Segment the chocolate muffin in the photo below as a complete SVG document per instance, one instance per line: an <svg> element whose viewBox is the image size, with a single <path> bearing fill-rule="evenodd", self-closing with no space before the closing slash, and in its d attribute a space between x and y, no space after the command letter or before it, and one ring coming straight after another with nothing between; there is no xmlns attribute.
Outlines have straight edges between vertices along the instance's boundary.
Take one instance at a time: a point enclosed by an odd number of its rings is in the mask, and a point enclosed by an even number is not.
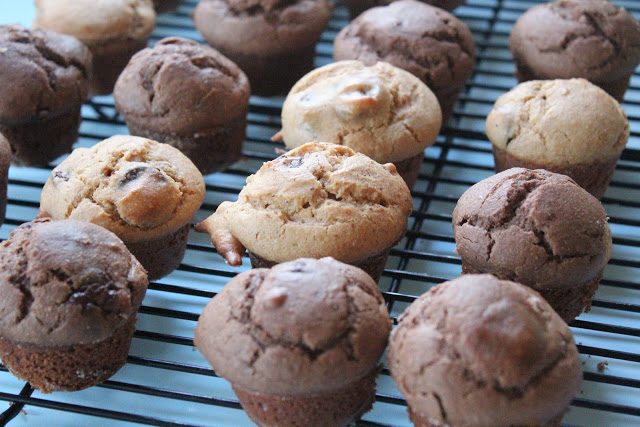
<svg viewBox="0 0 640 427"><path fill-rule="evenodd" d="M468 275L438 285L411 304L399 318L399 322L390 339L388 361L392 377L407 400L410 417L416 426L558 426L572 399L581 390L582 374L578 352L570 329L537 292L514 282L499 280L490 275Z"/></svg>
<svg viewBox="0 0 640 427"><path fill-rule="evenodd" d="M253 268L270 267L278 263L293 260L300 257L319 258L330 256L340 261L360 267L378 281L383 270L389 250L403 237L412 208L412 200L408 188L392 164L381 165L362 154L356 153L348 147L327 143L313 142L301 146L263 165L257 173L249 177L236 202L223 202L214 214L196 226L196 230L209 233L218 252L231 266L241 265L245 247L249 252Z"/></svg>
<svg viewBox="0 0 640 427"><path fill-rule="evenodd" d="M334 4L329 0L201 0L194 10L193 17L197 29L208 43L236 63L248 75L253 93L264 96L285 94L297 80L312 69L316 42L328 24Z"/></svg>
<svg viewBox="0 0 640 427"><path fill-rule="evenodd" d="M204 175L223 169L240 158L243 142L246 135L246 121L250 92L249 83L244 73L233 63L213 48L182 38L172 37L159 40L153 48L144 49L133 57L116 82L114 97L117 110L123 115L131 134L145 137L172 145L189 157Z"/></svg>
<svg viewBox="0 0 640 427"><path fill-rule="evenodd" d="M570 322L584 310L588 310L612 251L612 239L605 212L599 201L566 176L546 171L513 168L481 181L470 188L461 196L453 212L453 227L457 253L461 256L463 273L491 273L502 279L513 280L531 287L540 293L566 322Z"/></svg>
<svg viewBox="0 0 640 427"><path fill-rule="evenodd" d="M342 0L341 3L348 7L350 18L353 19L366 10L373 7L380 6L385 6L397 0ZM450 11L465 3L465 0L420 0L426 3Z"/></svg>
<svg viewBox="0 0 640 427"><path fill-rule="evenodd" d="M7 195L8 175L11 159L11 148L7 140L0 133L0 226L4 223L6 211Z"/></svg>
<svg viewBox="0 0 640 427"><path fill-rule="evenodd" d="M182 4L184 0L153 0L153 4L155 9L157 13L164 13L172 11L178 8Z"/></svg>
<svg viewBox="0 0 640 427"><path fill-rule="evenodd" d="M77 141L81 106L87 94L91 62L91 55L87 48L75 38L45 30L29 30L17 25L0 25L0 81L6 82L0 85L0 131L12 147L13 161L18 164L44 166L59 156L70 151L73 143Z"/></svg>
<svg viewBox="0 0 640 427"><path fill-rule="evenodd" d="M289 92L282 109L282 136L288 149L292 149L313 140L327 141L347 146L381 163L393 162L410 189L415 184L426 148L434 143L441 127L441 111L436 97L424 83L410 73L381 61L369 67L358 61L340 61L317 69L304 76Z"/></svg>
<svg viewBox="0 0 640 427"><path fill-rule="evenodd" d="M33 24L33 28L43 28L77 37L90 49L93 56L93 71L90 81L89 96L112 94L115 82L133 54L146 47L149 36L155 26L155 14L152 0L35 0L36 14Z"/></svg>
<svg viewBox="0 0 640 427"><path fill-rule="evenodd" d="M569 176L598 199L602 198L611 180L616 164L629 138L629 122L619 103L603 90L583 79L532 81L520 84L497 100L486 121L486 133L493 146L496 172L515 167L523 167L533 169L544 169Z"/></svg>
<svg viewBox="0 0 640 427"><path fill-rule="evenodd" d="M472 34L467 26L447 11L413 0L401 0L384 7L377 7L366 11L339 32L334 43L334 60L358 59L368 65L372 65L379 61L388 62L417 76L434 92L442 108L443 124L447 123L453 112L453 107L466 80L471 76L475 60L475 44Z"/></svg>
<svg viewBox="0 0 640 427"><path fill-rule="evenodd" d="M90 148L79 148L53 170L42 191L38 216L60 220L68 218L90 222L100 225L115 233L148 271L150 281L159 278L175 270L184 256L191 219L202 203L205 193L204 179L191 161L178 150L173 147L140 137L118 135L103 141Z"/></svg>
<svg viewBox="0 0 640 427"><path fill-rule="evenodd" d="M379 371L378 364L387 342L391 324L384 300L374 281L364 271L329 258L317 259L301 259L280 264L270 269L256 269L237 275L208 303L199 319L195 333L195 345L210 363L218 375L230 381L243 407L251 419L262 426L308 425L313 426L333 426L346 425L370 409L375 397L375 379Z"/></svg>
<svg viewBox="0 0 640 427"><path fill-rule="evenodd" d="M621 102L635 68L640 62L640 25L631 13L606 0L559 0L534 6L526 12L516 21L510 36L510 48L517 66L516 76L521 81L563 78L582 77L597 85Z"/></svg>
<svg viewBox="0 0 640 427"><path fill-rule="evenodd" d="M0 353L3 365L16 376L27 381L35 388L46 393L59 390L76 391L95 385L109 378L125 364L135 327L136 315L147 289L147 276L140 264L114 234L96 225L72 220L52 221L45 219L23 224L12 232L10 238L0 244Z"/></svg>

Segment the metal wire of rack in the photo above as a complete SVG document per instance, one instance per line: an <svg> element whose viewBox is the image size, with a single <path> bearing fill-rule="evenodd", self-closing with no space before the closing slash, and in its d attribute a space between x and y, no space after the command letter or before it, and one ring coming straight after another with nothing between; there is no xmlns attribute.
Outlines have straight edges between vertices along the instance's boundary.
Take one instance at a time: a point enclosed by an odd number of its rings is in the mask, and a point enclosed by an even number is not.
<svg viewBox="0 0 640 427"><path fill-rule="evenodd" d="M126 425L134 423L153 425L251 425L227 382L217 377L192 345L193 328L203 307L234 275L249 268L248 259L241 268L231 268L216 255L206 236L191 232L185 260L176 272L151 284L139 316L137 329L127 365L108 382L81 392L41 394L0 367L0 417L0 425ZM451 213L458 198L468 187L493 173L492 149L484 134L484 120L496 98L517 84L508 44L509 30L517 17L537 2L513 0L469 0L454 13L472 29L477 45L477 66L456 107L454 117L425 156L419 180L412 193L415 207L405 239L392 251L380 284L394 320L415 298L436 284L460 275L460 259L452 252L455 246L451 229ZM615 250L590 311L571 324L583 361L585 385L564 420L567 425L640 425L640 74L634 74L623 105L630 121L631 137L619 163L610 188L602 202L609 214ZM282 98L252 97L244 159L223 172L206 176L207 196L194 221L205 219L223 200L234 200L248 176L277 155L269 138L279 129ZM10 168L7 220L0 230L0 238L5 239L13 228L36 217L41 187L54 164L47 168ZM127 133L126 126L114 108L112 97L97 97L84 105L81 137L76 146L89 146L114 134ZM385 368L379 377L375 407L357 425L410 425L404 401ZM188 0L172 15L160 15L151 42L175 34L203 42L194 28L189 14L198 1ZM348 22L346 10L338 7L317 48L316 66L331 62L332 42L338 31ZM615 1L640 16L640 4L637 0Z"/></svg>

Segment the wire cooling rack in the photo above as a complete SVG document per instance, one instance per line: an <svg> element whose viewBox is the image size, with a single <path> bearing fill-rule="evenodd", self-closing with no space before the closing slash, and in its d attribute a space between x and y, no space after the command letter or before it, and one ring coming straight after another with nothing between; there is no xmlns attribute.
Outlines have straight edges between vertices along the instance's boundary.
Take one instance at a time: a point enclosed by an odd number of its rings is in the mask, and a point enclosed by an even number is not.
<svg viewBox="0 0 640 427"><path fill-rule="evenodd" d="M191 232L186 257L178 270L151 285L142 307L127 365L106 383L80 392L45 395L33 390L0 367L0 425L128 425L132 423L155 425L252 425L238 403L227 381L219 379L192 345L194 326L203 307L234 275L249 268L248 258L240 269L226 265L211 246L206 235ZM496 98L516 85L513 62L508 47L508 35L514 20L535 2L500 0L469 0L454 13L472 29L477 45L477 66L456 107L455 115L434 146L427 150L419 181L413 192L414 210L405 239L392 251L380 284L395 319L415 298L437 283L460 276L460 260L455 254L451 226L451 213L459 196L471 185L493 174L493 159L484 132L484 120ZM590 311L571 324L582 357L585 382L564 421L568 425L640 425L640 75L635 73L623 106L630 119L631 139L619 163L611 185L603 201L613 233L614 252ZM224 172L206 176L207 192L205 202L193 222L207 218L223 200L235 200L247 176L276 155L269 137L279 130L282 99L252 97L244 158ZM0 238L6 239L13 228L36 217L41 189L55 163L48 168L10 168L7 220L0 230ZM112 97L98 97L83 106L83 122L78 146L89 146L115 134L128 133L125 124L115 110ZM375 406L358 425L410 425L405 402L385 368L379 379ZM197 0L187 0L175 14L159 16L152 43L163 37L177 35L203 41L193 27L190 14ZM331 62L332 42L337 32L348 22L346 10L338 7L317 48L316 66ZM639 1L616 1L639 17Z"/></svg>

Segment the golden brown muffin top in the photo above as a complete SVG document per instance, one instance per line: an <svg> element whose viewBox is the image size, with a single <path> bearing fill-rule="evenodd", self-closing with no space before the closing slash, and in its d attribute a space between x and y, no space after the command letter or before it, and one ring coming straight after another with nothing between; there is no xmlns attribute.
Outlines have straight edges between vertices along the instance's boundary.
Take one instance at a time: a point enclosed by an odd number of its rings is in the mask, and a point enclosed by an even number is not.
<svg viewBox="0 0 640 427"><path fill-rule="evenodd" d="M313 140L326 141L346 146L381 163L400 161L415 156L434 143L441 126L442 117L439 104L433 92L419 79L408 72L381 61L369 67L358 61L340 61L317 69L309 73L297 82L288 94L282 109L282 133L286 146L291 149Z"/></svg>
<svg viewBox="0 0 640 427"><path fill-rule="evenodd" d="M204 179L191 161L176 148L141 137L118 135L105 140L90 148L79 148L53 170L42 191L39 216L57 220L69 218L95 223L112 231L127 243L160 236L177 229L189 222L202 203L205 193Z"/></svg>
<svg viewBox="0 0 640 427"><path fill-rule="evenodd" d="M408 217L412 210L412 199L407 186L392 164L382 165L344 146L320 142L313 142L301 146L263 165L257 173L249 177L236 202L223 202L214 214L198 225L199 230L208 232L219 253L232 265L240 265L244 247L269 261L283 262L303 257L319 258L331 256L343 262L355 262L379 253L398 242L406 230Z"/></svg>

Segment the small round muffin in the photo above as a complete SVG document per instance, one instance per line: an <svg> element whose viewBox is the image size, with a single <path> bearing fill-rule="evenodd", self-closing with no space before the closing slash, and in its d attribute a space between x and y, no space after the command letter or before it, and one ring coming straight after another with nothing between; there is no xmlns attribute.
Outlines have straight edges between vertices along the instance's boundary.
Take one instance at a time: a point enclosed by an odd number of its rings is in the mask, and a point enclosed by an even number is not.
<svg viewBox="0 0 640 427"><path fill-rule="evenodd" d="M490 275L468 275L436 286L412 303L399 318L398 326L391 335L388 360L392 377L407 400L410 417L416 426L477 426L498 427L521 426L558 426L572 399L579 392L582 381L582 373L579 355L570 329L537 292L515 282L500 280Z"/></svg>
<svg viewBox="0 0 640 427"><path fill-rule="evenodd" d="M117 236L100 226L72 220L54 221L45 219L23 224L12 232L9 239L0 244L0 355L3 365L16 376L27 381L35 388L43 392L80 390L97 384L109 378L125 364L135 327L136 315L145 294L148 282L146 272Z"/></svg>
<svg viewBox="0 0 640 427"><path fill-rule="evenodd" d="M304 76L289 92L282 109L282 136L288 149L292 149L313 140L327 141L346 146L366 155L379 163L393 162L410 189L415 184L426 148L434 143L441 127L442 116L438 102L432 91L419 79L408 72L381 61L369 67L358 61L340 61L317 69Z"/></svg>
<svg viewBox="0 0 640 427"><path fill-rule="evenodd" d="M251 419L261 426L345 426L371 408L375 397L375 382L380 358L386 346L391 324L384 300L374 281L364 271L329 258L317 259L301 259L280 264L270 269L256 269L237 275L208 303L199 319L195 332L194 344L209 362L218 375L230 381L243 407Z"/></svg>
<svg viewBox="0 0 640 427"><path fill-rule="evenodd" d="M172 37L159 40L153 48L147 48L135 54L118 79L114 91L115 106L124 118L131 134L145 137L174 146L187 155L203 174L219 171L240 158L243 142L246 135L246 122L250 92L249 83L245 75L234 63L212 48L187 39Z"/></svg>
<svg viewBox="0 0 640 427"><path fill-rule="evenodd" d="M33 24L33 28L43 28L77 37L90 49L93 56L93 71L90 81L89 96L112 94L115 82L133 54L147 46L148 39L155 26L156 15L151 0L35 0L36 14Z"/></svg>
<svg viewBox="0 0 640 427"><path fill-rule="evenodd" d="M533 288L541 294L566 322L570 322L584 310L588 310L612 251L612 238L604 209L598 201L567 176L541 170L513 168L481 181L470 188L461 196L453 212L453 230L456 243L456 252L461 256L463 273L490 273L502 279L513 280Z"/></svg>
<svg viewBox="0 0 640 427"><path fill-rule="evenodd" d="M6 211L8 178L8 173L11 161L11 148L7 140L0 133L0 226L4 223Z"/></svg>
<svg viewBox="0 0 640 427"><path fill-rule="evenodd" d="M602 198L611 180L617 162L629 138L629 122L619 103L603 90L583 79L531 81L519 85L499 98L487 118L486 133L493 146L496 172L515 167L523 167L531 169L544 169L569 176L598 199Z"/></svg>
<svg viewBox="0 0 640 427"><path fill-rule="evenodd" d="M383 271L389 250L402 238L406 230L408 218L412 211L412 199L406 184L397 173L393 164L381 165L367 157L344 146L319 142L313 142L301 146L263 165L257 173L249 177L236 202L223 202L214 214L196 226L196 230L209 233L218 252L231 266L241 265L243 252L247 248L254 268L267 267L302 257L319 258L330 256L340 261L362 268L377 281Z"/></svg>
<svg viewBox="0 0 640 427"><path fill-rule="evenodd" d="M68 218L90 222L103 226L120 237L148 272L150 280L155 280L168 274L178 267L184 255L192 217L202 204L206 192L203 177L190 160L174 147L143 138L118 135L105 140L90 148L79 148L53 170L42 191L38 216L60 220Z"/></svg>
<svg viewBox="0 0 640 427"><path fill-rule="evenodd" d="M413 0L401 0L384 7L376 7L365 12L340 31L334 42L334 57L336 61L351 59L357 59L368 65L372 65L379 61L388 62L413 74L422 80L434 93L442 108L443 124L447 123L453 112L453 107L467 79L471 76L475 62L475 43L469 28L461 21L445 10Z"/></svg>
<svg viewBox="0 0 640 427"><path fill-rule="evenodd" d="M163 13L172 11L178 8L182 4L184 0L153 0L153 4L155 9L157 13Z"/></svg>
<svg viewBox="0 0 640 427"><path fill-rule="evenodd" d="M342 0L341 3L348 7L350 18L353 19L366 10L374 7L387 5L397 0ZM426 3L450 11L463 4L466 0L420 0Z"/></svg>
<svg viewBox="0 0 640 427"><path fill-rule="evenodd" d="M631 13L607 0L559 0L554 2L540 4L528 10L516 22L510 34L510 46L517 68L516 75L520 82L538 79L546 79L582 77L597 85L621 102L635 68L640 62L640 25Z"/></svg>
<svg viewBox="0 0 640 427"><path fill-rule="evenodd" d="M207 42L233 61L246 73L250 81L253 93L265 96L285 94L299 78L312 69L316 43L322 32L328 25L333 7L331 0L201 0L194 10L193 17L197 29Z"/></svg>
<svg viewBox="0 0 640 427"><path fill-rule="evenodd" d="M29 30L17 25L0 25L0 82L0 131L12 147L13 161L17 164L44 166L59 156L70 151L73 143L77 140L81 117L80 113L82 102L86 99L91 65L91 52L79 41L72 37L45 30Z"/></svg>

